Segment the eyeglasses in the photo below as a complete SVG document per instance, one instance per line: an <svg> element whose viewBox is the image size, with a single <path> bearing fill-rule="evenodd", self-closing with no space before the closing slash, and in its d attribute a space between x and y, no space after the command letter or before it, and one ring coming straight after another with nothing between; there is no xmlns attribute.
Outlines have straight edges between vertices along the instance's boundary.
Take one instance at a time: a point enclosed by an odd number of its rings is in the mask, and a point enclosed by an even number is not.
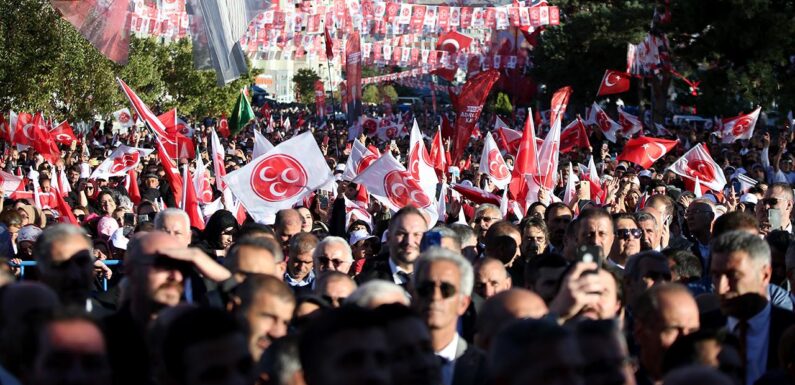
<svg viewBox="0 0 795 385"><path fill-rule="evenodd" d="M760 206L766 206L773 207L777 206L780 201L784 201L783 199L777 198L764 198L759 201Z"/></svg>
<svg viewBox="0 0 795 385"><path fill-rule="evenodd" d="M428 299L433 297L435 293L436 288L439 287L441 295L443 299L447 299L453 297L457 292L457 288L453 284L446 282L441 282L438 284L433 281L426 281L419 283L416 287L416 292L420 297Z"/></svg>
<svg viewBox="0 0 795 385"><path fill-rule="evenodd" d="M492 222L498 219L499 218L495 218L483 216L484 217L479 217L475 218L474 222L476 223L483 222L488 222L486 223Z"/></svg>
<svg viewBox="0 0 795 385"><path fill-rule="evenodd" d="M345 301L347 297L334 297L327 295L322 295L321 298L322 298L330 304L341 304Z"/></svg>
<svg viewBox="0 0 795 385"><path fill-rule="evenodd" d="M335 267L333 268L338 268L344 264L352 262L339 259L333 259L326 257L320 257L319 256L318 261L322 266L327 266L331 265Z"/></svg>
<svg viewBox="0 0 795 385"><path fill-rule="evenodd" d="M642 230L638 228L633 228L631 229L618 229L615 233L618 238L623 239L625 240L630 238L630 236L635 239L639 239L642 235Z"/></svg>

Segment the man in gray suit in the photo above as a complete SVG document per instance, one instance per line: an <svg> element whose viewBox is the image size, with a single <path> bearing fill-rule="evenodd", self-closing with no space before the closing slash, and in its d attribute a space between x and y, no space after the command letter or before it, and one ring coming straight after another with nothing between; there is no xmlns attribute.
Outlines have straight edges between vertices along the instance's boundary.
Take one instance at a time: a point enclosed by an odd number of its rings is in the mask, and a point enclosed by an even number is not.
<svg viewBox="0 0 795 385"><path fill-rule="evenodd" d="M472 265L460 254L449 250L434 247L423 253L416 261L414 267L413 286L414 290L413 305L418 311L430 330L433 348L442 365L442 385L474 385L485 384L487 378L485 353L476 347L467 345L466 341L460 336L458 328L459 318L466 312L471 300L474 278Z"/></svg>

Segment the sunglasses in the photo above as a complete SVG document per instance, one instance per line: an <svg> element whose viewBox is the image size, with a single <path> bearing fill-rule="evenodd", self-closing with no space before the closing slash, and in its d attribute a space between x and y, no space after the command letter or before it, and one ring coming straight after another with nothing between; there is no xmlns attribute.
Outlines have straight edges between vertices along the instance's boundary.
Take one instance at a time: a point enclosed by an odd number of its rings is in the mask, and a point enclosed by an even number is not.
<svg viewBox="0 0 795 385"><path fill-rule="evenodd" d="M321 298L322 298L330 304L338 303L340 304L344 303L347 297L334 297L327 295L322 295Z"/></svg>
<svg viewBox="0 0 795 385"><path fill-rule="evenodd" d="M781 199L775 198L765 198L759 201L760 205L764 206L766 205L772 207L777 206L780 200Z"/></svg>
<svg viewBox="0 0 795 385"><path fill-rule="evenodd" d="M639 239L642 235L642 230L637 228L633 228L631 229L618 229L615 233L618 238L623 239L625 240L630 238L630 236L635 239Z"/></svg>
<svg viewBox="0 0 795 385"><path fill-rule="evenodd" d="M350 262L339 259L333 259L326 257L318 257L318 262L323 266L333 265L336 268L338 268L344 264Z"/></svg>
<svg viewBox="0 0 795 385"><path fill-rule="evenodd" d="M438 284L433 281L426 281L419 283L416 287L416 291L419 297L428 299L433 298L437 287L439 287L441 294L443 299L447 299L452 297L456 295L457 291L456 287L452 284L447 282L441 282Z"/></svg>

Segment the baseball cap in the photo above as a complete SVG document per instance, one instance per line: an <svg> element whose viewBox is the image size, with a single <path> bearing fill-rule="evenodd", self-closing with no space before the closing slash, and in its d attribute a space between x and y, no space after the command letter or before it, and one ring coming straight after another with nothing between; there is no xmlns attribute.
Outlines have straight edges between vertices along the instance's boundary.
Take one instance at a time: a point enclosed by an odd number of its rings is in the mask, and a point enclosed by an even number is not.
<svg viewBox="0 0 795 385"><path fill-rule="evenodd" d="M17 242L21 242L26 241L31 242L35 242L42 233L42 229L34 225L26 225L19 230L17 237Z"/></svg>
<svg viewBox="0 0 795 385"><path fill-rule="evenodd" d="M651 178L652 176L652 175L651 171L647 170L643 170L637 175L640 177L647 177Z"/></svg>
<svg viewBox="0 0 795 385"><path fill-rule="evenodd" d="M354 245L360 241L372 238L376 238L374 236L370 234L365 230L358 230L351 233L351 235L349 241L349 245Z"/></svg>
<svg viewBox="0 0 795 385"><path fill-rule="evenodd" d="M129 240L124 234L124 228L120 228L114 231L109 240L111 245L116 248L126 250Z"/></svg>

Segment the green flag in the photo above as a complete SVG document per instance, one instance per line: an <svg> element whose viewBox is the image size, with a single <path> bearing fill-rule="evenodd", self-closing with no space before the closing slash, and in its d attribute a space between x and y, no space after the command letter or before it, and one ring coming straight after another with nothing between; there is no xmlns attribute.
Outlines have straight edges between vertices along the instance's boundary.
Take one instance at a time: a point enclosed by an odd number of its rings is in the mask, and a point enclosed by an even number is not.
<svg viewBox="0 0 795 385"><path fill-rule="evenodd" d="M244 89L241 89L240 94L236 102L229 120L229 126L232 136L237 135L249 121L255 119L254 111L244 93Z"/></svg>

